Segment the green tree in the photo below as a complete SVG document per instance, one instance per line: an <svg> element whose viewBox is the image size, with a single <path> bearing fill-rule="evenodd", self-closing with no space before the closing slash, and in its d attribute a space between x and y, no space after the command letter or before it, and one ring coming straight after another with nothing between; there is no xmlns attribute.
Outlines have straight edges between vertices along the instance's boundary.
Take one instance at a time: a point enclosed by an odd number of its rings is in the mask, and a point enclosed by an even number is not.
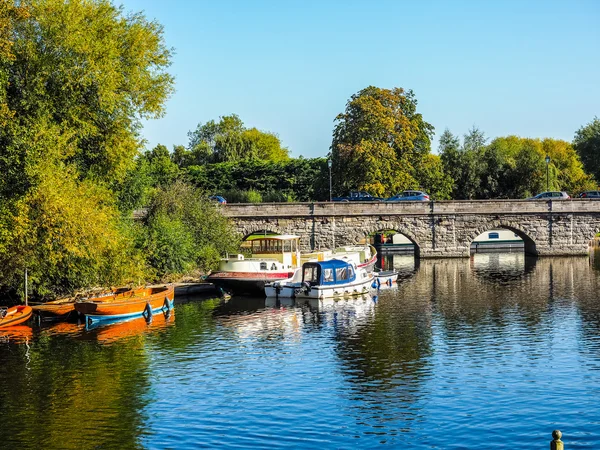
<svg viewBox="0 0 600 450"><path fill-rule="evenodd" d="M204 194L186 183L179 181L166 188L159 188L155 193L149 207L146 220L147 236L143 246L150 265L156 269L157 279L175 278L190 273L196 269L206 271L217 268L222 254L235 252L239 250L240 239L229 220L220 213L217 205L207 200Z"/></svg>
<svg viewBox="0 0 600 450"><path fill-rule="evenodd" d="M485 168L483 164L483 156L486 139L483 132L474 127L465 136L461 147L458 138L452 134L449 130L445 130L440 139L439 149L444 171L450 175L454 181L452 193L452 198L457 199L465 199L482 198L481 187L482 179L485 174Z"/></svg>
<svg viewBox="0 0 600 450"><path fill-rule="evenodd" d="M128 237L129 229L120 220L115 193L109 188L133 167L140 145L138 133L141 119L160 117L166 99L172 90L172 77L165 71L170 63L170 52L164 45L161 25L146 20L141 14L126 14L106 0L29 0L18 4L1 1L0 24L8 26L0 32L0 120L4 120L0 130L0 203L7 214L0 222L0 283L7 289L22 285L21 275L25 267L29 268L34 288L40 295L99 284L106 285L123 283L144 274L146 269Z"/></svg>
<svg viewBox="0 0 600 450"><path fill-rule="evenodd" d="M413 92L401 88L385 89L369 86L351 97L346 106L345 112L338 115L333 133L331 152L336 194L355 189L366 190L377 195L389 195L405 188L415 187L419 185L415 168L430 151L430 140L433 134L433 126L424 121L420 113L416 110L417 102Z"/></svg>
<svg viewBox="0 0 600 450"><path fill-rule="evenodd" d="M587 172L593 175L596 180L600 180L600 119L595 117L590 123L580 128L576 133L573 145L581 160Z"/></svg>
<svg viewBox="0 0 600 450"><path fill-rule="evenodd" d="M240 118L236 114L227 116L221 116L219 122L212 120L204 124L199 124L194 132L188 132L189 142L188 147L190 154L183 162L188 165L227 162L235 162L253 159L258 159L276 162L289 159L287 148L282 147L279 139L275 134L261 131L255 128L246 129Z"/></svg>

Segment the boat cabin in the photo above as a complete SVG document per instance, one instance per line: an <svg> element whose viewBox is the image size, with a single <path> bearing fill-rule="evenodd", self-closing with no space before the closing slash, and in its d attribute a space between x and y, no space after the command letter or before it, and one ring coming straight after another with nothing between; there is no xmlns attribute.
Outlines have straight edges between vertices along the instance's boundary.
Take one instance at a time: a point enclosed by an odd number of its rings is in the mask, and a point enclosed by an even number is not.
<svg viewBox="0 0 600 450"><path fill-rule="evenodd" d="M302 277L302 282L312 286L322 286L344 284L354 281L356 278L356 273L354 264L343 260L331 259L331 260L316 262L308 262L303 264Z"/></svg>
<svg viewBox="0 0 600 450"><path fill-rule="evenodd" d="M251 254L251 259L272 260L277 260L286 267L297 267L300 253L299 242L300 237L295 235L271 235L273 236L257 237L247 241L242 244ZM268 267L261 267L260 270L268 270ZM264 265L269 265L265 260Z"/></svg>

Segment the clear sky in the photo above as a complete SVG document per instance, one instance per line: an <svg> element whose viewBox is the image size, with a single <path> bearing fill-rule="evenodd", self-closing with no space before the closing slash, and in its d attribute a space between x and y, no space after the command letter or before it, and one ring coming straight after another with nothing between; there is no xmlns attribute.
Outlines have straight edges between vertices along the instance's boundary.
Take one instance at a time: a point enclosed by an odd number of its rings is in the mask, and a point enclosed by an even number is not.
<svg viewBox="0 0 600 450"><path fill-rule="evenodd" d="M141 11L164 26L166 44L175 51L170 71L176 78L176 91L167 104L164 118L145 123L143 133L149 149L159 143L169 146L188 143L187 133L200 123L236 112L247 126L277 133L294 158L324 156L329 152L335 116L342 111L351 95L370 85L384 88L401 87L414 90L421 114L437 130L432 150L437 151L437 139L446 127L460 136L476 125L490 138L512 134L528 137L552 137L571 141L576 130L600 114L600 0L401 1L305 0L242 1L220 0L114 0L128 11Z"/></svg>

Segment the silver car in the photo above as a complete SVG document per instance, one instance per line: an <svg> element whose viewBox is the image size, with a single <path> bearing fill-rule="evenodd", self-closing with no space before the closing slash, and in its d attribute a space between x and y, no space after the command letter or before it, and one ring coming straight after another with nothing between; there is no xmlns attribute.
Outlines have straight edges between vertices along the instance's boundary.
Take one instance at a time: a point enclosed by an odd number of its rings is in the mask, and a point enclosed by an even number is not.
<svg viewBox="0 0 600 450"><path fill-rule="evenodd" d="M533 197L530 197L529 200L563 200L570 199L570 197L567 192L561 191L550 191L546 192L543 192Z"/></svg>

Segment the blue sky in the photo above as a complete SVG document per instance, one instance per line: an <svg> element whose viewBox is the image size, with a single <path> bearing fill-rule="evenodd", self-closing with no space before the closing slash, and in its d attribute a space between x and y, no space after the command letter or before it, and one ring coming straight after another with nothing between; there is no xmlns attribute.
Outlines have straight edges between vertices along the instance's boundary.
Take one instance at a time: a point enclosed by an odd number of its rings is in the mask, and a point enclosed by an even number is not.
<svg viewBox="0 0 600 450"><path fill-rule="evenodd" d="M176 91L167 104L164 118L145 122L143 133L149 149L159 143L169 146L188 143L187 133L200 123L236 112L247 126L277 133L294 158L324 156L329 152L335 116L343 111L350 96L369 85L385 88L400 87L414 90L423 117L437 129L432 150L437 151L437 139L446 127L460 136L476 125L490 138L512 134L528 137L552 137L571 141L576 130L600 114L600 0L541 1L333 1L123 0L125 11L141 11L164 26L166 44L175 51L170 71L176 78Z"/></svg>

